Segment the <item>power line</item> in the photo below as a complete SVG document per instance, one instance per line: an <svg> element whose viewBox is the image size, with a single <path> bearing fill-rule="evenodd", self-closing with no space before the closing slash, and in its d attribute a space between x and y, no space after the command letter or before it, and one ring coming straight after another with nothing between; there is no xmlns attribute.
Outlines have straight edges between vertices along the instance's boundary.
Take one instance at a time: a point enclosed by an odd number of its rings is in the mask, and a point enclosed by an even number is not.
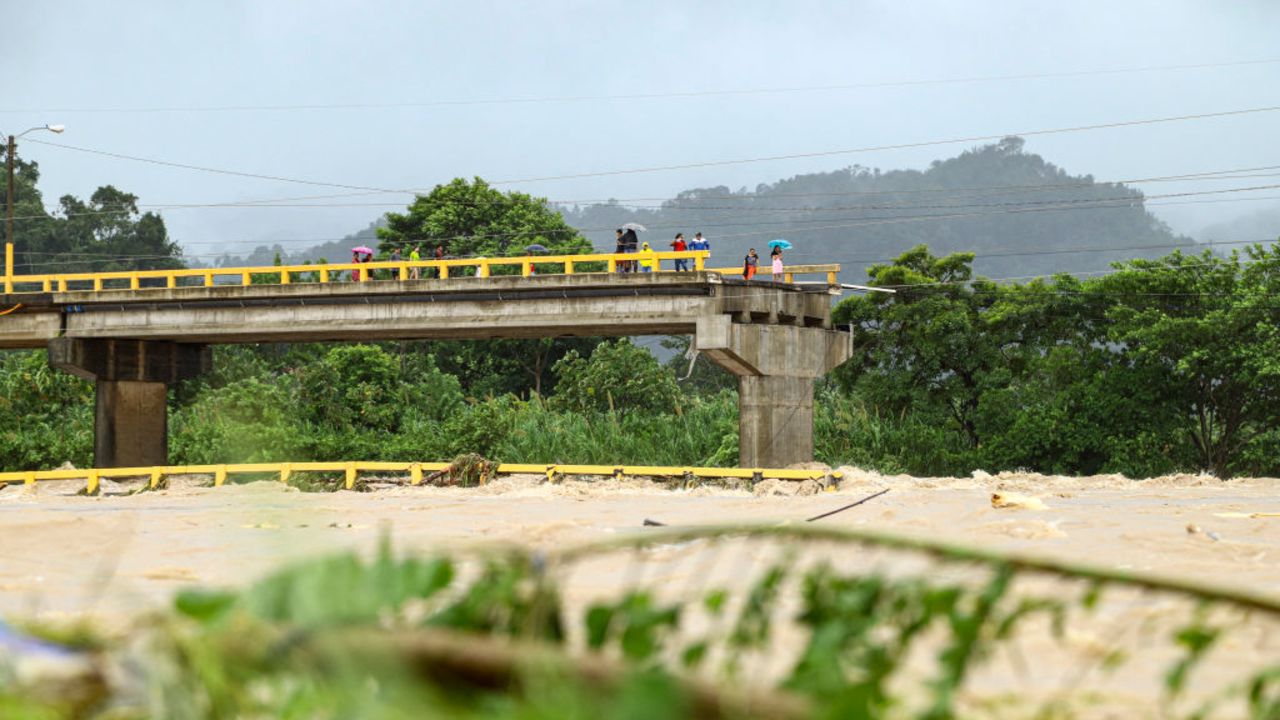
<svg viewBox="0 0 1280 720"><path fill-rule="evenodd" d="M862 191L720 195L699 195L695 200L765 200L794 197L846 197L927 194L951 195L959 199L984 196L1012 191L1039 191L1093 189L1109 192L1120 190L1119 185L1165 182L1183 182L1278 177L1280 173L1245 173L1233 170L1159 177L1085 183L1068 183L957 188L923 188L883 191ZM607 207L668 212L727 210L735 212L822 212L857 209L932 208L962 206L954 203L931 205L916 203L890 205L826 206L774 206L760 207L685 205L677 204L685 198L610 198ZM307 203L295 204L278 201L259 200L255 201L230 201L210 203L136 203L130 208L96 210L61 214L60 217L86 216L116 214L133 214L133 207L150 211L194 209L297 208L329 209L341 207L405 207L405 203ZM470 206L497 204L507 201L471 201L449 200L435 201L419 198L414 204L437 205L460 204ZM584 207L580 203L595 202L585 208L603 205L600 201L548 199L547 205ZM14 220L45 219L45 215L16 216ZM629 200L663 200L657 204L633 203ZM58 214L59 206L45 206L48 214ZM1274 169L1280 166L1268 166L1260 169ZM339 195L314 197L345 197Z"/></svg>
<svg viewBox="0 0 1280 720"><path fill-rule="evenodd" d="M975 83L1100 76L1154 72L1252 66L1280 63L1280 58L1235 61L1051 72L887 81L786 87L699 90L601 95L578 95L477 99L452 99L394 103L364 103L242 104L192 106L114 107L76 107L29 109L0 109L0 113L111 113L130 114L153 113L186 113L263 112L429 108L433 107L602 102L805 93Z"/></svg>
<svg viewBox="0 0 1280 720"><path fill-rule="evenodd" d="M710 161L619 170L581 173L495 181L490 184L514 184L608 176L661 172L719 166L736 165L852 154L996 140L1008 137L1022 137L1079 132L1242 115L1278 111L1280 106L1270 106L1237 110L1105 123L1040 130L1025 131L883 145L856 148L726 160Z"/></svg>
<svg viewBox="0 0 1280 720"><path fill-rule="evenodd" d="M717 238L722 240L768 234L793 234L820 230L843 229L878 225L1036 212L1067 211L1101 209L1116 209L1145 201L1131 198L1118 198L1092 201L1088 204L1063 204L970 212L861 218L835 224L819 225L800 225L794 220L713 224L702 223L703 227L711 228L771 226L769 229L717 234ZM346 238L304 238L270 241L250 240L221 242L221 246L240 245L251 245L271 251L278 246L283 249L287 244L309 244L313 245L346 240ZM497 233L439 238L419 238L415 242L440 242L468 238L514 238L557 234L553 231L530 231L519 233ZM160 259L178 257L191 259L225 257L227 252L197 254L133 256L114 255L112 259ZM1209 200L1187 200L1146 203L1152 205L1171 205L1229 201L1221 199ZM607 230L607 228L567 229L561 232L585 232ZM1250 198L1239 198L1233 200L1250 200L1277 199L1280 195ZM654 229L680 228L684 226L650 226ZM1201 194L1232 192L1231 190L1205 191ZM829 222L835 218L823 218L808 222ZM1255 188L1242 188L1234 191L1252 190ZM65 253L50 253L65 257Z"/></svg>
<svg viewBox="0 0 1280 720"><path fill-rule="evenodd" d="M55 143L29 138L25 141L95 155L181 169L217 174L289 183L354 190L397 193L406 191L312 180L208 167L144 157L135 156L60 143Z"/></svg>
<svg viewBox="0 0 1280 720"><path fill-rule="evenodd" d="M1021 137L1080 132L1233 116L1280 111L1280 105L1255 108L1095 124L1069 127L994 134L845 149L658 166L492 181L489 185L505 185L549 181L660 172L698 168L812 158L995 140L1012 136ZM393 193L416 192L415 190L392 189L328 182L216 168L130 155L46 141L32 138L28 142L101 156L194 171L314 186L331 187L342 189Z"/></svg>

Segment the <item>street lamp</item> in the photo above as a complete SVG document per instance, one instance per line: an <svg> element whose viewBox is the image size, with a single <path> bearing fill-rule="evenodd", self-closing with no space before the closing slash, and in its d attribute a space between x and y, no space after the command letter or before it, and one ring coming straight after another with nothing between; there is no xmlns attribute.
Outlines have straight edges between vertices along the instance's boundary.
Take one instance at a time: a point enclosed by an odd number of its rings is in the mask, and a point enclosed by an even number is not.
<svg viewBox="0 0 1280 720"><path fill-rule="evenodd" d="M14 167L16 148L16 139L36 130L45 130L55 133L61 133L65 130L65 126L60 124L48 125L33 127L16 135L7 135L7 183L6 206L6 237L5 260L5 292L12 292L13 262L13 219L15 190L14 185Z"/></svg>

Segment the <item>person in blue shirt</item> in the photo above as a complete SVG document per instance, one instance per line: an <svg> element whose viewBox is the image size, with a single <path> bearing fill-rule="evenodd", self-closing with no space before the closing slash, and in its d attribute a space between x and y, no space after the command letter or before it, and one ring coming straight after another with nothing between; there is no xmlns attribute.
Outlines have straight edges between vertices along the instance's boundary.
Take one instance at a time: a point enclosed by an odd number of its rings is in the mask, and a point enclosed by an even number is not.
<svg viewBox="0 0 1280 720"><path fill-rule="evenodd" d="M701 232L696 232L694 238L689 245L689 250L702 251L708 251L711 249L709 241L703 236Z"/></svg>

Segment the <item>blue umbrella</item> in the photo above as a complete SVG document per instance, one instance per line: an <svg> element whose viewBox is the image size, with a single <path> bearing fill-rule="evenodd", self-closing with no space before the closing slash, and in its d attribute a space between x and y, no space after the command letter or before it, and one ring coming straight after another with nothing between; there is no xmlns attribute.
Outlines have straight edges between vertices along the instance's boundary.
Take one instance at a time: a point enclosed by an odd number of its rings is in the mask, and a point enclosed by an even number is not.
<svg viewBox="0 0 1280 720"><path fill-rule="evenodd" d="M538 244L532 244L525 248L526 252L533 253L545 253L549 252L548 248L542 245Z"/></svg>
<svg viewBox="0 0 1280 720"><path fill-rule="evenodd" d="M771 249L777 247L785 250L789 250L793 248L793 245L788 241L784 239L774 239L769 242L768 245Z"/></svg>

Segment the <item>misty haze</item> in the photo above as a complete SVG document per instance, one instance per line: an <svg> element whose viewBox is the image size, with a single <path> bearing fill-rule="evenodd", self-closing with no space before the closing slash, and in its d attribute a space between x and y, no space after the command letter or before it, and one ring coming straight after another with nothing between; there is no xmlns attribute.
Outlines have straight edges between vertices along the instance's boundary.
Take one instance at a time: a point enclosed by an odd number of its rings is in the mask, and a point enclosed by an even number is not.
<svg viewBox="0 0 1280 720"><path fill-rule="evenodd" d="M541 2L355 0L9 2L0 13L0 142L6 188L0 336L0 720L287 718L922 718L1280 718L1280 50L1280 0L1128 0Z"/></svg>

